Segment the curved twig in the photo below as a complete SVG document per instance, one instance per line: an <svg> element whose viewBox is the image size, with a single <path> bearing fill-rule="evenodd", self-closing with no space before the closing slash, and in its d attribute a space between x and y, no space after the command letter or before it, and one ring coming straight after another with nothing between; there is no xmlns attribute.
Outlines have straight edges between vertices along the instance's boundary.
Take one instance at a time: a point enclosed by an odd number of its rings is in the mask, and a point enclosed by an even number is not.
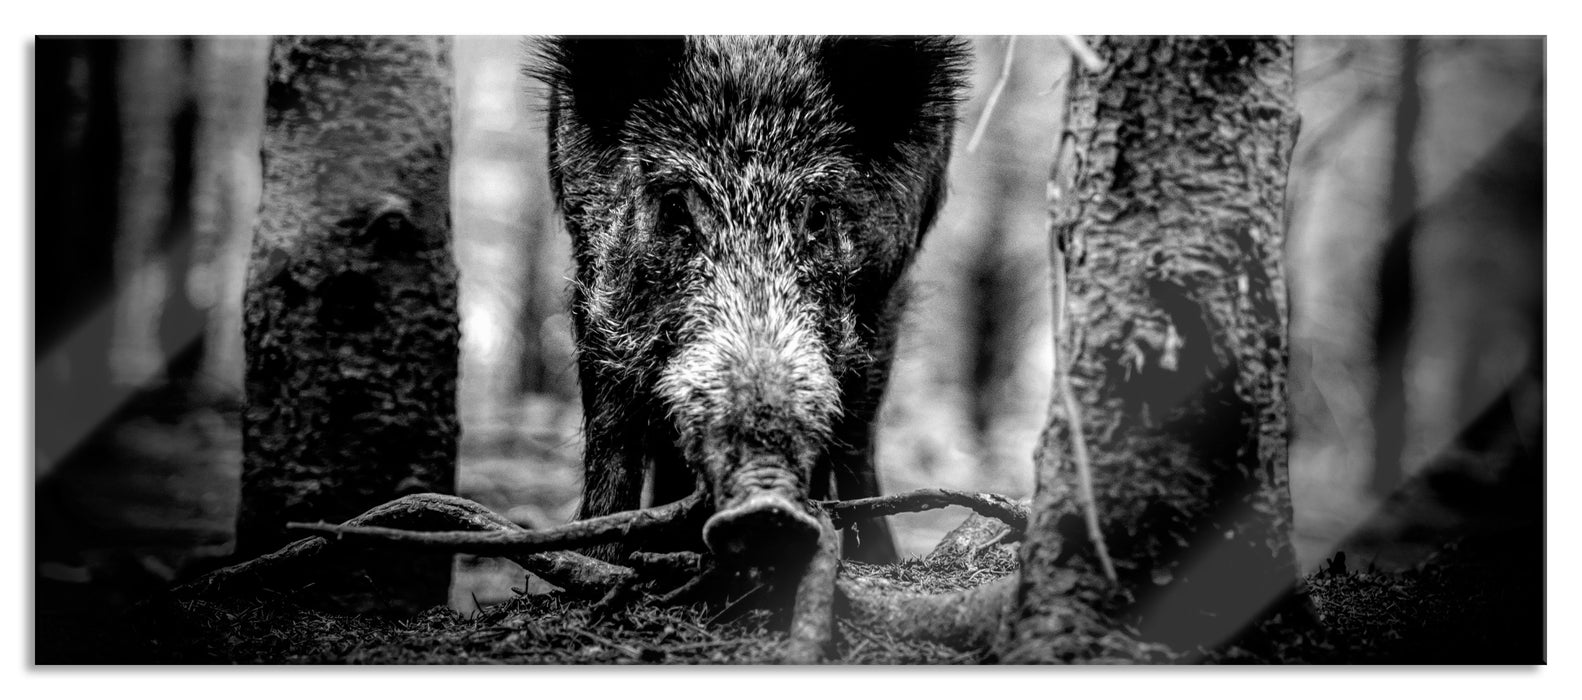
<svg viewBox="0 0 1582 700"><path fill-rule="evenodd" d="M966 507L981 515L999 520L1009 526L1018 539L1026 529L1030 509L1024 504L1002 495L989 493L977 493L943 489L920 489L904 493L845 501L824 501L818 503L829 515L837 529L843 529L860 520L902 513L929 510L952 506Z"/></svg>

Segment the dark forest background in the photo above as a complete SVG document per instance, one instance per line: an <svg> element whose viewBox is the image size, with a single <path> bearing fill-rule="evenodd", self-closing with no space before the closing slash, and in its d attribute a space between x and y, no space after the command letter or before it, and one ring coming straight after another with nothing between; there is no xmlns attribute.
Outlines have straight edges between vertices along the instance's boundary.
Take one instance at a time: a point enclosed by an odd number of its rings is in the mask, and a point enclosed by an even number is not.
<svg viewBox="0 0 1582 700"><path fill-rule="evenodd" d="M1357 561L1387 569L1410 566L1448 534L1486 524L1498 485L1511 480L1517 459L1463 459L1432 489L1402 488L1492 411L1508 417L1513 450L1542 451L1545 43L1537 38L1315 37L1297 40L1296 87L1303 125L1292 161L1287 255L1292 302L1292 482L1300 563L1311 571L1344 545ZM241 294L260 185L259 146L268 40L231 38L40 39L36 45L35 534L39 606L79 597L84 589L119 597L162 585L230 551L240 472ZM1030 495L1033 453L1048 407L1051 361L1045 194L1064 95L1067 46L1056 37L978 37L973 95L962 112L947 204L911 275L916 288L880 427L879 470L887 491L933 486ZM570 248L547 191L540 88L522 76L523 39L461 36L455 43L452 222L461 283L462 361L458 403L463 429L457 491L525 524L563 523L575 513L580 461L579 413L569 322L563 307ZM451 605L463 610L504 598L523 575L513 564L459 557ZM924 554L966 510L894 517L903 555Z"/></svg>

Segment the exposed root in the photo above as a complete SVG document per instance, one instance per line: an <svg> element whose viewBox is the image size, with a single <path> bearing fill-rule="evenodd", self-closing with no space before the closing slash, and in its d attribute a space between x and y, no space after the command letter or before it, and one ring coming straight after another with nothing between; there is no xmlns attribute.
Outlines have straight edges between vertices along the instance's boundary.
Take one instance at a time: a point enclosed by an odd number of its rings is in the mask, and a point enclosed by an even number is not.
<svg viewBox="0 0 1582 700"><path fill-rule="evenodd" d="M783 659L784 663L801 665L816 664L825 658L831 646L835 618L834 603L836 580L839 564L839 547L841 539L828 514L818 509L810 509L820 522L820 531L817 548L810 558L798 584L787 649Z"/></svg>
<svg viewBox="0 0 1582 700"><path fill-rule="evenodd" d="M326 563L326 554L344 545L386 545L505 557L577 597L600 599L595 611L618 609L643 592L687 582L657 597L660 606L722 594L740 570L697 552L633 552L626 567L564 550L618 541L637 546L643 540L674 544L680 537L695 537L711 512L703 492L665 506L589 519L546 530L528 530L468 499L435 494L407 495L340 524L290 525L325 535L304 538L268 555L211 573L172 591L180 597L213 596L276 585L284 577L309 578ZM838 597L856 622L884 630L894 636L935 642L960 649L984 649L993 643L1014 600L1015 577L1006 577L970 590L921 595L895 590L877 580L840 574L838 528L864 519L955 505L968 507L977 513L937 548L976 552L1022 535L1028 520L1028 505L1000 495L926 489L897 495L849 501L812 503L807 512L819 521L817 545L804 567L785 583L796 586L788 643L781 660L790 664L814 664L825 660L832 649ZM763 583L720 613L765 604Z"/></svg>
<svg viewBox="0 0 1582 700"><path fill-rule="evenodd" d="M171 589L170 594L181 599L222 597L245 591L255 591L265 588L269 583L301 574L306 565L319 560L329 546L322 537L309 537L294 542L276 551L241 563L216 570Z"/></svg>
<svg viewBox="0 0 1582 700"><path fill-rule="evenodd" d="M688 574L693 575L703 570L709 564L702 553L684 552L634 552L629 557L628 564L641 573L653 573L663 575Z"/></svg>
<svg viewBox="0 0 1582 700"><path fill-rule="evenodd" d="M253 591L286 577L303 574L322 558L330 544L322 537L308 537L291 543L272 553L216 570L185 584L176 587L170 592L179 597L216 597L242 591ZM439 525L455 529L492 530L518 526L470 500L452 496L428 493L409 495L375 507L348 521L347 525L397 527L419 527Z"/></svg>
<svg viewBox="0 0 1582 700"><path fill-rule="evenodd" d="M703 512L703 494L699 491L680 501L651 509L627 511L570 523L546 530L530 530L497 528L489 531L415 531L381 526L288 523L288 528L335 535L336 539L385 543L485 556L511 557L556 550L585 547L625 540L659 537L686 525Z"/></svg>
<svg viewBox="0 0 1582 700"><path fill-rule="evenodd" d="M843 529L862 520L908 512L916 512L952 506L964 506L983 516L997 519L1009 526L1017 540L1026 529L1029 515L1029 506L1002 495L989 493L977 493L943 489L920 489L905 493L845 501L825 501L819 503L829 515L837 529Z"/></svg>
<svg viewBox="0 0 1582 700"><path fill-rule="evenodd" d="M409 495L376 507L346 522L344 526L391 528L419 527L440 528L449 531L520 533L527 532L513 522L477 503L457 496L428 493ZM282 580L310 575L334 544L322 536L313 536L296 541L272 553L212 572L172 590L172 594L181 598L219 597L245 591L256 591ZM600 597L617 586L636 577L631 569L572 552L552 551L505 556L546 581L580 597Z"/></svg>

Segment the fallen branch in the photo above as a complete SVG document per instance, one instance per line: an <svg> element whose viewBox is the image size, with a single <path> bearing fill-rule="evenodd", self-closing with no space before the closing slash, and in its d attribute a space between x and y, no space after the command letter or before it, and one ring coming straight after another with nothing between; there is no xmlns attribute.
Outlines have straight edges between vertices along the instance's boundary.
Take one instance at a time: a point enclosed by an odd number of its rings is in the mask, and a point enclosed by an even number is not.
<svg viewBox="0 0 1582 700"><path fill-rule="evenodd" d="M783 659L784 663L802 665L816 664L825 658L831 645L835 618L834 603L836 580L839 567L839 548L841 539L828 514L813 508L813 513L821 524L817 548L810 558L798 584L787 650Z"/></svg>
<svg viewBox="0 0 1582 700"><path fill-rule="evenodd" d="M660 535L690 523L704 513L703 493L697 492L677 502L654 508L622 512L570 523L546 530L498 529L487 531L416 531L388 527L322 523L288 523L287 528L335 535L338 540L356 540L403 545L483 556L518 556L547 551L591 546L627 539Z"/></svg>
<svg viewBox="0 0 1582 700"><path fill-rule="evenodd" d="M394 528L382 518L369 519L365 515L342 524L320 523L289 523L286 527L334 536L333 540L380 542L483 556L526 557L539 553L596 545L634 538L647 538L692 532L708 513L704 494L699 491L676 503L644 510L627 511L571 523L545 530L527 530L467 499L429 494L399 500L372 510L371 514L415 498L424 498L423 503L443 503L457 512L438 518L440 525L448 519L465 526L448 530ZM826 501L817 503L838 530L864 519L959 505L1007 524L1015 534L1025 530L1029 512L1025 504L997 494L964 492L944 489L923 489L900 494L847 501ZM579 559L557 556L541 561L539 565L578 566L599 560L583 557ZM418 511L433 509L425 504Z"/></svg>
<svg viewBox="0 0 1582 700"><path fill-rule="evenodd" d="M621 540L682 535L695 537L709 509L702 492L668 505L585 520L545 530L527 530L472 500L437 494L413 494L379 506L340 525L291 523L290 527L324 534L304 538L270 554L216 571L172 591L179 597L202 597L262 588L289 576L310 576L325 564L326 554L345 544L383 544L507 558L577 597L602 598L599 609L620 608L654 577L690 576L691 580L656 600L660 605L716 590L732 570L718 567L709 556L693 552L634 552L629 566L616 565L565 550ZM985 546L1026 531L1028 506L1001 495L925 489L896 495L848 501L815 503L811 511L821 524L817 548L795 580L796 591L788 644L782 660L791 664L815 664L825 659L832 647L837 595L846 601L855 616L898 635L928 640L960 648L980 648L992 642L1013 599L1014 579L1007 578L966 591L920 595L885 589L884 584L839 574L839 528L864 519L951 506L969 507L993 535L978 535L976 545Z"/></svg>
<svg viewBox="0 0 1582 700"><path fill-rule="evenodd" d="M976 493L942 489L921 489L905 493L846 501L826 501L818 503L829 515L837 529L843 529L860 520L909 512L917 512L952 506L966 507L981 515L999 520L1009 526L1017 539L1026 530L1029 514L1028 506L1005 496L989 493Z"/></svg>
<svg viewBox="0 0 1582 700"><path fill-rule="evenodd" d="M321 565L326 554L335 544L320 535L298 540L272 553L214 571L173 589L171 593L180 598L214 597L262 589L275 582L307 574ZM524 532L520 526L479 504L457 496L428 493L409 495L378 506L346 522L346 526L388 529L399 527L423 527L486 532ZM581 597L598 597L635 576L631 569L572 552L554 551L506 557L548 582Z"/></svg>

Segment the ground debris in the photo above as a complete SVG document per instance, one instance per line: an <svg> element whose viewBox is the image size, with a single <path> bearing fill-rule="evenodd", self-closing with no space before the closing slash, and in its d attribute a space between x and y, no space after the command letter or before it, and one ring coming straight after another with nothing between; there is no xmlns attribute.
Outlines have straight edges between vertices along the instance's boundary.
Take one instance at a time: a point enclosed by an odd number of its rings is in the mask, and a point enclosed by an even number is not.
<svg viewBox="0 0 1582 700"><path fill-rule="evenodd" d="M516 597L467 616L441 607L407 618L323 613L295 603L284 593L216 601L161 598L121 611L84 608L39 609L35 663L330 664L766 664L779 662L787 645L785 616L752 605L726 614L722 602L660 605L656 596L645 593L617 610L597 611L592 600L560 591ZM1233 646L1207 653L1180 654L1138 643L1125 628L1072 640L1087 659L1156 663L1540 663L1543 659L1543 581L1531 569L1535 558L1506 541L1469 541L1449 546L1419 568L1397 573L1322 570L1306 580L1307 592L1324 628L1321 633L1295 632L1276 623ZM881 566L841 561L840 582L859 582L864 590L920 595L969 591L1015 574L1016 558L1011 548L990 547L970 556L916 559ZM836 620L832 664L973 664L996 661L991 648L962 649L896 634L852 617L847 609Z"/></svg>

